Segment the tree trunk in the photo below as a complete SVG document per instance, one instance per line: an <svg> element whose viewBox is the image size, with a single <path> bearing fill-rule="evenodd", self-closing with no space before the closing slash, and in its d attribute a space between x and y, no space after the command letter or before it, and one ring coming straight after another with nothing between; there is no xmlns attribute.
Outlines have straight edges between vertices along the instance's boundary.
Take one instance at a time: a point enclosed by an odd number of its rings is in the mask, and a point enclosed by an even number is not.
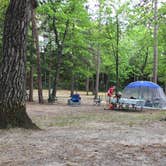
<svg viewBox="0 0 166 166"><path fill-rule="evenodd" d="M147 46L147 50L146 50L144 62L142 63L142 67L140 69L141 73L140 80L142 80L146 79L146 76L144 75L144 71L147 65L149 53L149 49Z"/></svg>
<svg viewBox="0 0 166 166"><path fill-rule="evenodd" d="M110 86L110 76L108 74L106 84L106 92L107 92Z"/></svg>
<svg viewBox="0 0 166 166"><path fill-rule="evenodd" d="M26 73L25 67L26 59L26 37L28 25L30 17L30 12L32 7L31 0L11 0L8 7L6 14L5 21L3 37L3 57L1 66L0 71L0 128L18 127L29 128L37 128L35 124L33 124L31 120L28 116L26 112L26 107L25 103L26 91L25 81Z"/></svg>
<svg viewBox="0 0 166 166"><path fill-rule="evenodd" d="M86 95L89 95L89 77L87 77L86 80Z"/></svg>
<svg viewBox="0 0 166 166"><path fill-rule="evenodd" d="M75 84L75 78L73 73L72 72L71 83L71 91L70 95L72 96L74 94Z"/></svg>
<svg viewBox="0 0 166 166"><path fill-rule="evenodd" d="M29 101L32 102L33 102L33 65L31 65L30 70L30 76L29 89Z"/></svg>
<svg viewBox="0 0 166 166"><path fill-rule="evenodd" d="M153 70L153 82L157 83L157 79L158 67L158 22L157 24L158 20L158 15L157 17L158 13L157 5L158 1L156 0L154 2L154 55Z"/></svg>
<svg viewBox="0 0 166 166"><path fill-rule="evenodd" d="M98 45L97 56L97 65L96 74L96 78L95 91L95 99L99 98L98 97L99 85L100 69L100 54L99 47Z"/></svg>
<svg viewBox="0 0 166 166"><path fill-rule="evenodd" d="M39 103L44 103L42 89L42 82L41 73L41 69L40 54L39 44L38 33L36 23L35 12L33 8L31 12L32 14L32 31L34 39L35 47L36 47L37 61L37 70L38 82L37 80L38 86L38 95Z"/></svg>
<svg viewBox="0 0 166 166"><path fill-rule="evenodd" d="M116 45L117 43L116 48L116 95L118 93L119 87L119 22L118 15L116 15L117 29L117 38L116 41L117 39L116 43L117 41Z"/></svg>
<svg viewBox="0 0 166 166"><path fill-rule="evenodd" d="M56 71L56 75L53 83L53 87L52 94L51 93L52 100L56 100L54 99L58 96L56 96L58 84L59 82L59 77L61 68L62 54L62 50L61 46L58 50L57 60Z"/></svg>
<svg viewBox="0 0 166 166"><path fill-rule="evenodd" d="M59 82L59 77L61 69L62 54L63 48L67 33L68 33L69 23L69 18L66 22L66 25L65 30L62 36L62 39L60 39L60 36L57 29L56 21L56 17L54 15L52 22L53 20L52 24L53 22L53 29L55 37L55 42L57 46L57 61L56 70L56 74L53 84L53 88L52 93L50 97L52 98L50 98L51 100L49 101L54 101L57 96L56 96L58 84ZM53 11L56 13L55 7L54 9L53 7Z"/></svg>
<svg viewBox="0 0 166 166"><path fill-rule="evenodd" d="M95 95L95 79L93 75L92 80L92 94Z"/></svg>
<svg viewBox="0 0 166 166"><path fill-rule="evenodd" d="M49 70L48 79L48 102L50 100L51 94L51 75Z"/></svg>

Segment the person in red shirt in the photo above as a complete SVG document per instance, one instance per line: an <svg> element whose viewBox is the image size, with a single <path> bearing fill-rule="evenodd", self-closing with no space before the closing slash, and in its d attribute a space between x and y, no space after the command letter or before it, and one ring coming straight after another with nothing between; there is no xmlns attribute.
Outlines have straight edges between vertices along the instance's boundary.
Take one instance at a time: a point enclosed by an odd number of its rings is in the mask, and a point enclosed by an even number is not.
<svg viewBox="0 0 166 166"><path fill-rule="evenodd" d="M111 101L111 97L114 95L115 87L115 86L112 86L108 89L107 94L109 98L109 105Z"/></svg>
<svg viewBox="0 0 166 166"><path fill-rule="evenodd" d="M113 108L113 104L111 104L111 99L115 93L113 92L115 92L115 88L117 87L114 86L112 86L108 89L107 94L107 95L109 99L108 104L109 104L109 108L106 108L107 109L112 110ZM105 108L104 108L104 109L105 109Z"/></svg>
<svg viewBox="0 0 166 166"><path fill-rule="evenodd" d="M108 90L107 95L110 97L112 97L114 93L115 89L115 86L111 86Z"/></svg>

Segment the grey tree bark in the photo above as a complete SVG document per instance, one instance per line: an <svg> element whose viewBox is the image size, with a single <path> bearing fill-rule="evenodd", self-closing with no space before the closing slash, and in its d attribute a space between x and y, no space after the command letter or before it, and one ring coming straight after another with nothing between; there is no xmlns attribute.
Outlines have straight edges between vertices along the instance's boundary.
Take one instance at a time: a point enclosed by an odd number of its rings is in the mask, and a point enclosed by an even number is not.
<svg viewBox="0 0 166 166"><path fill-rule="evenodd" d="M116 22L117 26L116 24L117 28L116 26L117 30L116 28L117 33L116 46L116 95L118 93L119 87L119 22L118 13L116 16Z"/></svg>
<svg viewBox="0 0 166 166"><path fill-rule="evenodd" d="M38 97L39 103L44 103L42 89L42 84L41 69L40 54L39 44L38 33L36 22L35 13L34 9L33 8L31 12L32 14L32 18L31 16L32 20L32 30L34 41L35 46L36 50L37 60L37 74L38 80L37 78L38 90Z"/></svg>
<svg viewBox="0 0 166 166"><path fill-rule="evenodd" d="M64 47L64 43L68 32L69 24L69 20L66 21L66 23L65 32L64 30L62 41L60 38L57 28L56 22L56 18L54 16L53 21L53 26L55 37L55 42L57 46L57 51L56 72L55 79L54 79L52 92L50 97L50 101L54 101L57 96L57 90L59 82L59 78L61 69L62 57L63 55L62 54Z"/></svg>
<svg viewBox="0 0 166 166"><path fill-rule="evenodd" d="M25 83L26 71L25 67L26 59L26 37L28 25L30 18L30 14L31 8L37 6L33 3L36 1L26 0L10 0L10 2L6 14L4 26L3 41L3 56L2 63L0 69L0 128L20 127L27 128L37 128L35 124L33 124L31 120L28 116L26 112L26 107L25 103L26 91Z"/></svg>
<svg viewBox="0 0 166 166"><path fill-rule="evenodd" d="M99 47L98 45L97 52L97 61L96 74L96 82L95 86L96 84L95 89L95 99L97 99L98 98L99 86L100 72L100 52Z"/></svg>
<svg viewBox="0 0 166 166"><path fill-rule="evenodd" d="M90 81L88 76L86 79L86 95L89 95L89 81Z"/></svg>
<svg viewBox="0 0 166 166"><path fill-rule="evenodd" d="M29 89L29 101L32 102L33 102L33 69L34 69L33 65L31 65L30 70L30 76Z"/></svg>
<svg viewBox="0 0 166 166"><path fill-rule="evenodd" d="M75 87L75 80L74 73L72 73L71 80L71 84L70 95L71 97L74 93Z"/></svg>
<svg viewBox="0 0 166 166"><path fill-rule="evenodd" d="M158 71L158 1L156 0L154 2L154 34L153 32L154 36L154 53L153 68L153 82L157 83Z"/></svg>
<svg viewBox="0 0 166 166"><path fill-rule="evenodd" d="M99 87L100 73L100 62L101 64L100 60L101 62L101 57L100 53L101 55L100 50L100 44L98 41L97 48L97 59L96 74L96 79L95 90L95 94L94 98L97 99L98 97ZM98 33L100 33L101 29L101 11L102 5L101 7L101 3L99 0L99 16L98 20L99 18L98 23Z"/></svg>

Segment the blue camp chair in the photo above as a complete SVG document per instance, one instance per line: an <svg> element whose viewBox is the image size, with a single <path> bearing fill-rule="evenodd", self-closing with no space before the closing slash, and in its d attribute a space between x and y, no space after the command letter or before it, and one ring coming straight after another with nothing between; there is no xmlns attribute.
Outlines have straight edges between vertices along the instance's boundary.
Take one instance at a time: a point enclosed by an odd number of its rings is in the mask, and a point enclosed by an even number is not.
<svg viewBox="0 0 166 166"><path fill-rule="evenodd" d="M79 94L73 94L69 100L68 101L68 105L80 105L81 103L81 98Z"/></svg>

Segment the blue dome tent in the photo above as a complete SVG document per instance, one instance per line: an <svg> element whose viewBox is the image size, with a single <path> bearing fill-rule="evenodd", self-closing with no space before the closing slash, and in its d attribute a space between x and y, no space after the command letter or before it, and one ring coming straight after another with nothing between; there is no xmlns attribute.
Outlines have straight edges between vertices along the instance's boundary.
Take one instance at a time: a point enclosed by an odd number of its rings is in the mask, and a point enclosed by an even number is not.
<svg viewBox="0 0 166 166"><path fill-rule="evenodd" d="M162 88L158 85L152 82L146 81L137 81L129 84L124 88L122 97L124 98L141 99L145 100L145 106L149 107L162 108L166 108L166 97L164 93Z"/></svg>
<svg viewBox="0 0 166 166"><path fill-rule="evenodd" d="M142 87L155 88L160 88L160 86L152 82L148 81L135 81L137 82L133 82L127 85L126 87L129 88L133 88Z"/></svg>

